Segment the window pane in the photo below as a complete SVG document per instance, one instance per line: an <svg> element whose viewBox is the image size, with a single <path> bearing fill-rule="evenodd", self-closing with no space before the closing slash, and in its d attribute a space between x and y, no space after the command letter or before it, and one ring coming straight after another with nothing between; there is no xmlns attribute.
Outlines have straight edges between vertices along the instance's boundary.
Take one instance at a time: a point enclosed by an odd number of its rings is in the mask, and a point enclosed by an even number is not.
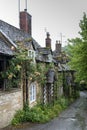
<svg viewBox="0 0 87 130"><path fill-rule="evenodd" d="M32 102L36 100L36 86L33 82L30 86L30 102Z"/></svg>

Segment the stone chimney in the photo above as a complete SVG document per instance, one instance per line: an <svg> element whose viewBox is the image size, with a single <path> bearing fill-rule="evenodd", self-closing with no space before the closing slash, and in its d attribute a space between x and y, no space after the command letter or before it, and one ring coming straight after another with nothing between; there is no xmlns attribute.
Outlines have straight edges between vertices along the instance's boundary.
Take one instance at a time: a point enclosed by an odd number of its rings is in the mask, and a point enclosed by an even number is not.
<svg viewBox="0 0 87 130"><path fill-rule="evenodd" d="M47 32L46 36L48 37L45 39L46 47L51 49L51 41L49 32Z"/></svg>
<svg viewBox="0 0 87 130"><path fill-rule="evenodd" d="M30 33L28 34L32 35L32 24L31 26L32 22L32 17L28 12L27 14L27 9L23 10L25 11L20 12L20 29L21 29L27 33Z"/></svg>
<svg viewBox="0 0 87 130"><path fill-rule="evenodd" d="M56 47L55 48L56 52L61 53L61 45L60 41L56 41Z"/></svg>

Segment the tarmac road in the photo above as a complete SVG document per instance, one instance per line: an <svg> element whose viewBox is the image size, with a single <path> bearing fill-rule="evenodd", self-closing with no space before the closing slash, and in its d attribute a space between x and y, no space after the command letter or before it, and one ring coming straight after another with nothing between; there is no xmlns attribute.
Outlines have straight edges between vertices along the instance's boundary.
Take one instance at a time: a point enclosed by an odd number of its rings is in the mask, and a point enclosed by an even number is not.
<svg viewBox="0 0 87 130"><path fill-rule="evenodd" d="M17 129L14 130L18 130L87 130L87 92L81 92L80 94L80 98L74 103L66 110L60 114L60 116L54 119L50 122L45 124L39 124L33 125L30 127L23 128ZM15 129L11 129L13 130Z"/></svg>

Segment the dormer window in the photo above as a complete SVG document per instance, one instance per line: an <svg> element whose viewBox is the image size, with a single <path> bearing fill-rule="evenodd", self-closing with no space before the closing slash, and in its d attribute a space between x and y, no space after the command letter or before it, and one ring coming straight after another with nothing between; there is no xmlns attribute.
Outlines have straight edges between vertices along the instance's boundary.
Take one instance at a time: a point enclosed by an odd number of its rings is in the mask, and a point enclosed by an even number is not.
<svg viewBox="0 0 87 130"><path fill-rule="evenodd" d="M35 51L33 50L28 50L28 54L29 58L33 60L34 63L35 61Z"/></svg>

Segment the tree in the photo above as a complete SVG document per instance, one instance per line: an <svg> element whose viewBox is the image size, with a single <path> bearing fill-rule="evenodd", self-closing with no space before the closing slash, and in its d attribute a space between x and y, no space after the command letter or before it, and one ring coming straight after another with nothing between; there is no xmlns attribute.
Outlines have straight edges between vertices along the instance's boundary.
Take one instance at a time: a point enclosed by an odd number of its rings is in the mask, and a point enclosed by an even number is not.
<svg viewBox="0 0 87 130"><path fill-rule="evenodd" d="M87 82L87 17L85 13L84 12L83 18L84 19L80 20L80 25L79 23L80 29L81 29L79 33L81 37L82 38L77 38L69 40L68 50L70 55L70 60L71 58L70 63L71 67L77 71L77 80L79 81L83 80Z"/></svg>

